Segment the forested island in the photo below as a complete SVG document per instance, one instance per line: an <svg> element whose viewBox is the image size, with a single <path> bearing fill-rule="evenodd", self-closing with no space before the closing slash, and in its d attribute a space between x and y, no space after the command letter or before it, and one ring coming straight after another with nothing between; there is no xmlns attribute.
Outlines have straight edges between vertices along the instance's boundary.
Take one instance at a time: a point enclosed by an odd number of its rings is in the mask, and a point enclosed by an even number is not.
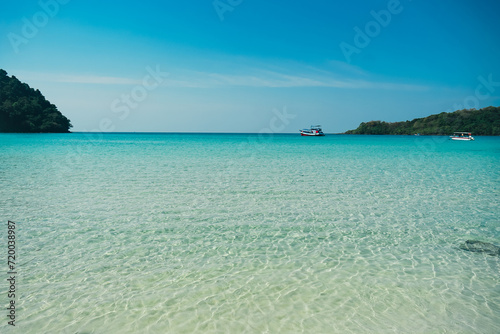
<svg viewBox="0 0 500 334"><path fill-rule="evenodd" d="M9 77L4 69L0 69L0 132L37 133L67 133L72 126L69 119L62 115L55 105L46 100L40 91L32 88L29 85L18 80L15 76Z"/></svg>
<svg viewBox="0 0 500 334"><path fill-rule="evenodd" d="M495 136L500 135L500 107L490 107L479 109L467 109L455 111L450 113L444 112L423 118L417 118L410 121L396 122L373 121L361 123L357 129L347 131L345 134L393 135L410 135L414 134L429 135L450 135L457 131L463 131L470 132L474 135L484 135Z"/></svg>

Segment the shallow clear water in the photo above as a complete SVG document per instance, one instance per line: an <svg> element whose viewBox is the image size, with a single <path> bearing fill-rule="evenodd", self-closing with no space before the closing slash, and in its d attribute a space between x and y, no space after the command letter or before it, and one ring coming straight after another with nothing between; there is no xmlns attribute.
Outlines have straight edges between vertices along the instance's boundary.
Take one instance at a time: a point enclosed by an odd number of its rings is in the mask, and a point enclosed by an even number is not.
<svg viewBox="0 0 500 334"><path fill-rule="evenodd" d="M453 142L444 137L380 136L350 136L332 135L321 138L306 138L295 135L163 134L73 134L0 134L0 212L5 246L7 220L17 221L18 290L16 328L7 325L6 310L0 328L25 333L301 333L500 333L500 257L463 251L458 246L470 238L500 245L499 196L500 138L479 137L473 142ZM7 306L7 280L0 284L0 300Z"/></svg>

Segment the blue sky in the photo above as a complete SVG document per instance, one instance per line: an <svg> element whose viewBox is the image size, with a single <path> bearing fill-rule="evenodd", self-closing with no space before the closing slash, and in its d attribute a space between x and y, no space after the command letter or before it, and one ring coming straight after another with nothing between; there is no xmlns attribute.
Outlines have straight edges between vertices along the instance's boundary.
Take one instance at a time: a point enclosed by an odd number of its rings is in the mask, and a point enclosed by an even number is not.
<svg viewBox="0 0 500 334"><path fill-rule="evenodd" d="M322 124L325 132L341 132L357 127L360 122L372 120L400 121L456 109L500 105L500 28L498 21L500 1L451 0L321 1L204 0L196 1L122 1L42 0L38 1L5 1L0 4L0 68L38 89L72 121L75 131L111 130L116 131L263 132L293 132L313 124Z"/></svg>

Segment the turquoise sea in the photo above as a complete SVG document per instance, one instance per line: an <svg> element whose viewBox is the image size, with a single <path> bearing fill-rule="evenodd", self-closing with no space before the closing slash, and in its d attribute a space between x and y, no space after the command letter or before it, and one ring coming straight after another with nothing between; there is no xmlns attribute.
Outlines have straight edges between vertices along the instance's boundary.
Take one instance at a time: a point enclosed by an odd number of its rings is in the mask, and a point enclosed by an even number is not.
<svg viewBox="0 0 500 334"><path fill-rule="evenodd" d="M0 333L400 333L500 333L500 256L464 251L458 247L467 240L478 240L500 245L500 137L477 137L475 142L454 142L445 137L328 135L321 138L288 135L224 134L72 134L0 134L0 210L2 246L0 297L2 308ZM16 221L16 327L8 326L7 220Z"/></svg>

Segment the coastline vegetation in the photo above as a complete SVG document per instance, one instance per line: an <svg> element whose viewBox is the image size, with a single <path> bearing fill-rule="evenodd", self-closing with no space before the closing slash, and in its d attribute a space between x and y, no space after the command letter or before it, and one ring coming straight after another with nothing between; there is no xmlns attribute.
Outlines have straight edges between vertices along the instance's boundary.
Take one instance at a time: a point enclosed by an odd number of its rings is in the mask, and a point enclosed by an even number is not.
<svg viewBox="0 0 500 334"><path fill-rule="evenodd" d="M361 123L357 129L347 131L345 134L393 135L411 135L415 134L428 135L450 135L457 131L471 132L474 135L482 135L495 136L500 135L500 107L489 106L478 110L474 109L467 109L459 110L450 113L444 112L423 118L417 118L410 121L396 122L385 122L380 120Z"/></svg>
<svg viewBox="0 0 500 334"><path fill-rule="evenodd" d="M0 69L0 132L37 133L68 133L72 126L69 119L60 112L55 105L49 102L38 89L33 89L29 85L18 80L15 76L9 77L4 69Z"/></svg>

